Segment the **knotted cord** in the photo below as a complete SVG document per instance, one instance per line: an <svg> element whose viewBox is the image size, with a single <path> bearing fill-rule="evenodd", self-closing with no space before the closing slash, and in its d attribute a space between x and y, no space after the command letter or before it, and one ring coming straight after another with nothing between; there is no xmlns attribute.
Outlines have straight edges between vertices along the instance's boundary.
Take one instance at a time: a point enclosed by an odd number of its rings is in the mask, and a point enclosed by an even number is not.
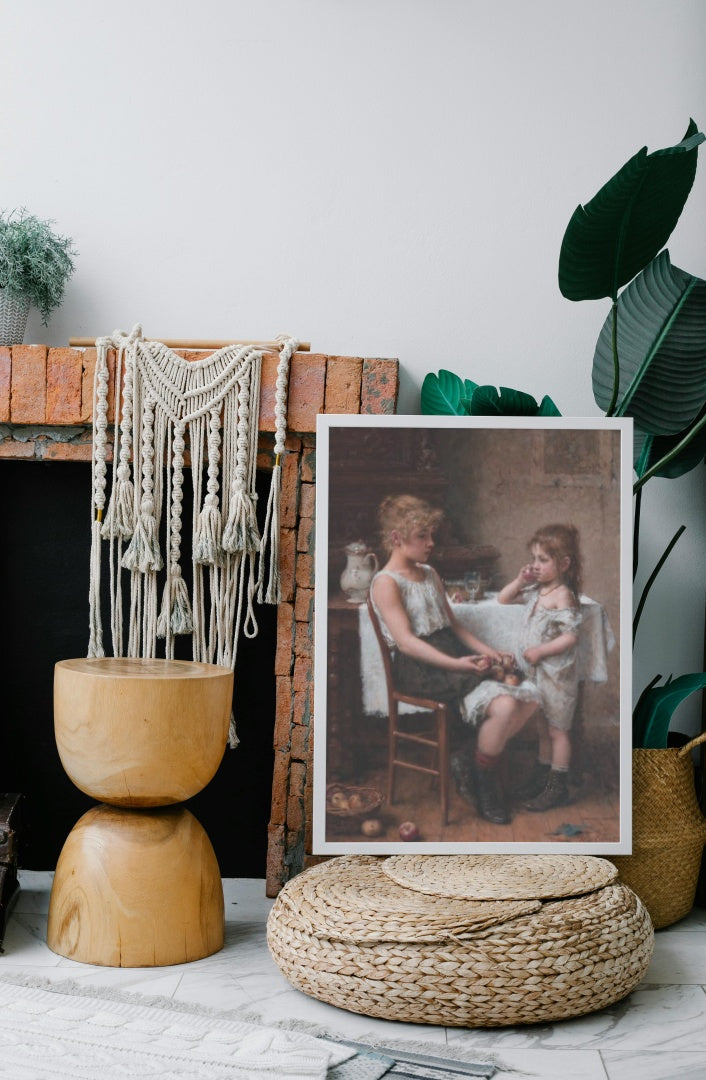
<svg viewBox="0 0 706 1080"><path fill-rule="evenodd" d="M262 538L258 530L255 492L262 351L251 345L228 345L201 359L187 362L164 343L144 340L139 324L129 335L121 331L98 339L94 387L92 526L89 599L90 617L89 657L105 655L100 602L102 539L109 543L110 621L113 656L156 657L159 639L164 639L164 656L173 658L176 635L191 634L193 660L235 667L239 634L254 637L258 630L253 601L279 603L279 508L282 457L285 451L289 363L298 343L290 337L277 338L280 349L275 402L275 459ZM191 595L182 574L182 508L187 446L190 457L193 494ZM111 495L106 512L108 397L108 350L116 350L114 412L116 446L113 455ZM126 643L123 623L122 586L124 573L129 581L130 610ZM159 537L164 512L167 558L162 555ZM166 568L160 603L158 576ZM269 563L269 580L264 584L266 559ZM202 479L204 467L207 471L205 498ZM230 744L237 745L237 737L231 729Z"/></svg>

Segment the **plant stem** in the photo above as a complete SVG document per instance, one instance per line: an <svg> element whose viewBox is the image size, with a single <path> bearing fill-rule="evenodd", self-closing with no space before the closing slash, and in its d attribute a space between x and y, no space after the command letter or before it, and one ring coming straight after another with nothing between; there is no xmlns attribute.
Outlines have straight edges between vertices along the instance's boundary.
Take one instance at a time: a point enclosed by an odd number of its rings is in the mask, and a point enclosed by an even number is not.
<svg viewBox="0 0 706 1080"><path fill-rule="evenodd" d="M633 646L640 618L649 592L660 570L680 537L685 530L686 526L682 524L672 538L655 567L644 588L633 621Z"/></svg>
<svg viewBox="0 0 706 1080"><path fill-rule="evenodd" d="M648 470L633 484L633 492L635 495L646 482L679 454L693 439L706 424L706 412L700 420L689 430L683 439Z"/></svg>
<svg viewBox="0 0 706 1080"><path fill-rule="evenodd" d="M617 304L617 298L614 298L612 305L612 335L613 373L613 387L611 400L608 408L606 412L606 416L610 416L614 415L616 405L619 392L620 373L617 342L618 309Z"/></svg>
<svg viewBox="0 0 706 1080"><path fill-rule="evenodd" d="M636 492L635 499L634 524L633 527L633 583L637 574L639 551L639 538L641 509L642 493L641 489Z"/></svg>

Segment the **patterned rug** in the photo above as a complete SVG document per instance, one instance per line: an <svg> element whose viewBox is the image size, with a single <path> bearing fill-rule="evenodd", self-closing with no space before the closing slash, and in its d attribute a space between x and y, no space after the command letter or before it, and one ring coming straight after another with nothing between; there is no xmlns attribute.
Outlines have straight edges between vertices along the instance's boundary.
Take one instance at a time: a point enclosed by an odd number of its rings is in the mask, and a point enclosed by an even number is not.
<svg viewBox="0 0 706 1080"><path fill-rule="evenodd" d="M355 1050L305 1034L255 1025L218 1013L161 1000L159 1005L133 995L88 989L69 982L53 984L37 980L14 981L0 977L0 1076L22 1080L155 1080L254 1080L267 1077L290 1077L302 1080L321 1080L370 1076L363 1069L359 1074L346 1070L343 1063L358 1058ZM371 1076L385 1075L378 1070Z"/></svg>
<svg viewBox="0 0 706 1080"><path fill-rule="evenodd" d="M96 987L84 987L72 981L53 982L40 978L0 975L0 1077L15 1080L159 1080L264 1080L268 1077L309 1080L459 1080L463 1077L491 1078L497 1070L493 1063L472 1063L464 1053L422 1043L380 1045L348 1042L305 1023L270 1027L234 1012L221 1012L165 998L154 998Z"/></svg>

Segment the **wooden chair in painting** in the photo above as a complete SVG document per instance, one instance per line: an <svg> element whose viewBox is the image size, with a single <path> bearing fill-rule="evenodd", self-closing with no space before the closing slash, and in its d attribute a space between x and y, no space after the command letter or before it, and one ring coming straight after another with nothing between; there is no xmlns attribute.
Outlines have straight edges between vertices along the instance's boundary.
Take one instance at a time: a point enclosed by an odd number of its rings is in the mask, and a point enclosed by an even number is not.
<svg viewBox="0 0 706 1080"><path fill-rule="evenodd" d="M429 698L407 694L397 689L394 684L391 650L384 635L369 593L366 605L381 654L387 692L388 714L388 743L387 798L390 805L394 803L395 772L399 769L411 770L438 778L442 823L447 825L449 818L449 746L450 722L449 708L445 703ZM428 751L432 764L425 764L400 756L404 748L421 747ZM422 732L409 730L408 726L422 710L430 715L429 729ZM400 713L400 705L408 705L415 711L410 713Z"/></svg>

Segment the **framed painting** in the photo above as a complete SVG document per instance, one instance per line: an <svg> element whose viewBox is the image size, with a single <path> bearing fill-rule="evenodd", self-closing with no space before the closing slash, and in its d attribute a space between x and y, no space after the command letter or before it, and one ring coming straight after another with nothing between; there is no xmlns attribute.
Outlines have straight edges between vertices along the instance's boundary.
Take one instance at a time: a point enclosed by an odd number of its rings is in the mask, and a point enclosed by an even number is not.
<svg viewBox="0 0 706 1080"><path fill-rule="evenodd" d="M631 645L632 425L630 420L320 415L317 428L313 853L560 853L625 854L631 851Z"/></svg>

